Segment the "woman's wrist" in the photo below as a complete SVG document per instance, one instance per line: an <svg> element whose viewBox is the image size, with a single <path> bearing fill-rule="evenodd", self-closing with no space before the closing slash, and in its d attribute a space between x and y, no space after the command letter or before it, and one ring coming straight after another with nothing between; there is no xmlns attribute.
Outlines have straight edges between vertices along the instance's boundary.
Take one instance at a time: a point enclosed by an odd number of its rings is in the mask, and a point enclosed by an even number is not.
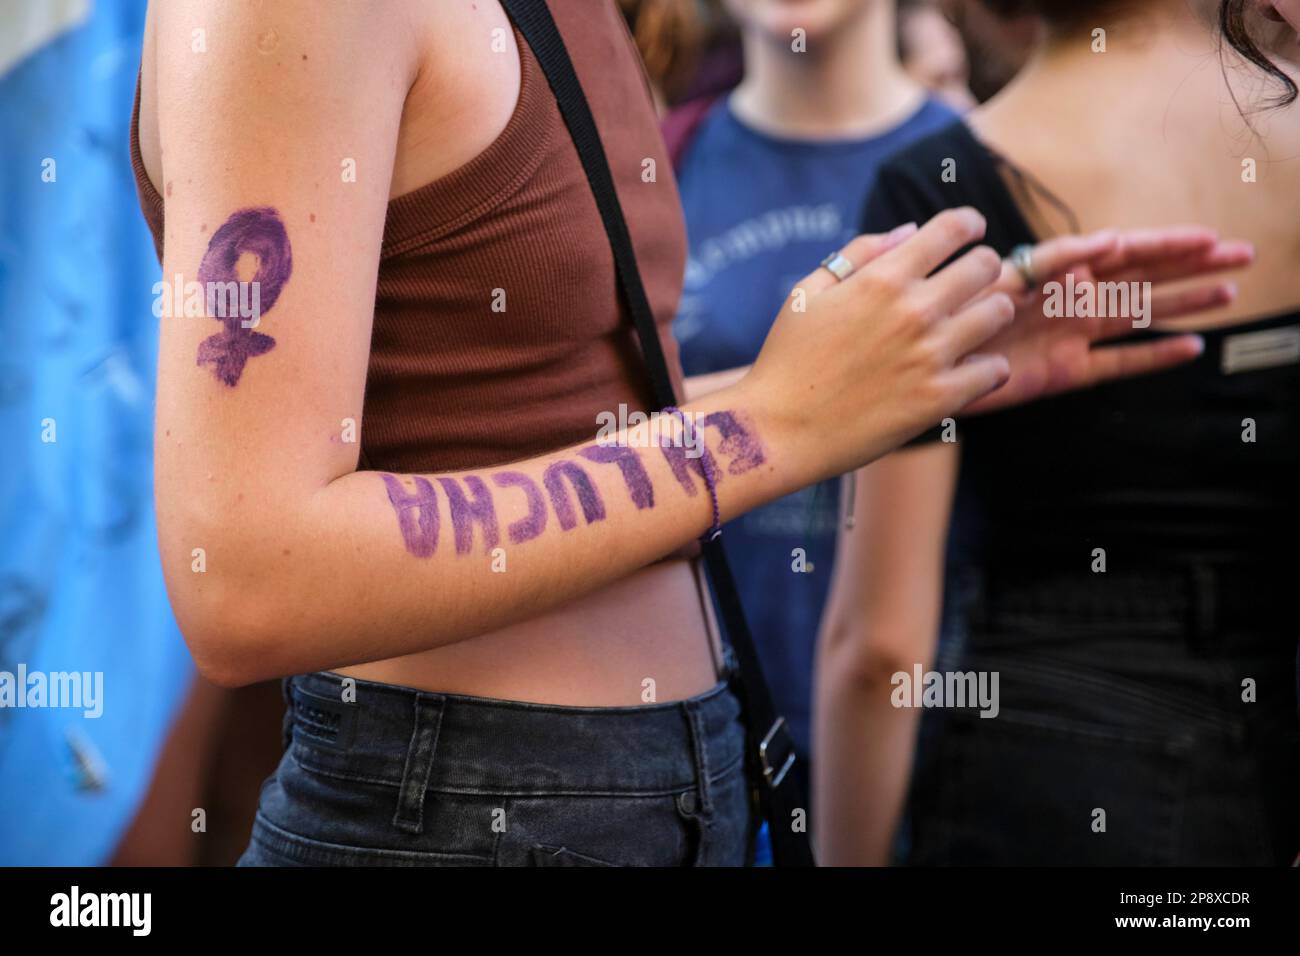
<svg viewBox="0 0 1300 956"><path fill-rule="evenodd" d="M741 381L682 408L699 430L700 437L712 451L717 466L716 488L721 521L725 522L803 487L815 480L812 468L798 466L801 456L790 451L798 442L788 419L768 408L761 391L747 373Z"/></svg>

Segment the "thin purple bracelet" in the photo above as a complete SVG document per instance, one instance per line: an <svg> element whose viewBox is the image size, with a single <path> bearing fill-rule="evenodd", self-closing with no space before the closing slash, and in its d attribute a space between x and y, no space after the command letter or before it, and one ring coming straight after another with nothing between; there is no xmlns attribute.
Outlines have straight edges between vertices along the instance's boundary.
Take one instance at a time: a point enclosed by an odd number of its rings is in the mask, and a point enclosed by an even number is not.
<svg viewBox="0 0 1300 956"><path fill-rule="evenodd" d="M701 538L704 541L712 541L718 538L722 532L719 504L716 485L716 476L714 463L705 446L701 459L700 471L704 479L711 498L713 515L713 523ZM682 423L684 431L684 438L689 438L692 432L692 426L681 409L672 405L663 409L663 413L676 415Z"/></svg>

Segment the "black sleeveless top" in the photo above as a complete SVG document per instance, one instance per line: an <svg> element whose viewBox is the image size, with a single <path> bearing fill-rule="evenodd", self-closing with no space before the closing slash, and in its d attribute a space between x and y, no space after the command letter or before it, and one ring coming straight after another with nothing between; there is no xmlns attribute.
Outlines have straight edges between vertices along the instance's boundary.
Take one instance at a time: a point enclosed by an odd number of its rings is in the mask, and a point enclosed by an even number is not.
<svg viewBox="0 0 1300 956"><path fill-rule="evenodd" d="M957 420L962 467L948 561L967 565L1013 567L1031 577L1064 567L1087 570L1092 548L1105 548L1109 565L1129 568L1190 561L1268 566L1268 580L1295 580L1300 513L1300 311L1294 311L1202 333L1207 349L1198 359L1176 369L1051 398L1001 412ZM945 208L971 205L988 217L985 242L1005 257L1017 244L1037 241L1002 177L1002 161L959 121L903 150L884 166L864 214L863 232L881 232L907 221L923 222ZM944 182L943 174L947 160L955 160L955 182ZM1135 341L1161 334L1147 331L1132 336ZM917 441L936 440L937 430Z"/></svg>

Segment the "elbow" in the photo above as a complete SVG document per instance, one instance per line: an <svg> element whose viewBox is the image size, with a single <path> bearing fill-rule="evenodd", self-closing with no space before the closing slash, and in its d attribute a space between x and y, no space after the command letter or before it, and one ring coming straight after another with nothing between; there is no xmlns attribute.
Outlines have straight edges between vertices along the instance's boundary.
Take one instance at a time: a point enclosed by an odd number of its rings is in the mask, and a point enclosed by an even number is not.
<svg viewBox="0 0 1300 956"><path fill-rule="evenodd" d="M914 646L909 646L908 642L896 639L882 641L878 643L869 642L866 646L849 655L843 666L846 679L853 685L874 690L894 686L900 673L911 676L915 667L919 664L924 667L923 654Z"/></svg>
<svg viewBox="0 0 1300 956"><path fill-rule="evenodd" d="M872 621L865 615L852 625L834 621L828 628L822 643L820 667L825 683L837 685L848 692L875 693L892 685L900 673L910 675L918 664L925 667L933 653L933 635L919 621L903 622L895 620Z"/></svg>
<svg viewBox="0 0 1300 956"><path fill-rule="evenodd" d="M286 542L303 536L303 500L293 494L246 496L235 489L244 486L229 476L226 481L198 482L176 461L160 463L155 490L158 541L165 583L175 618L200 675L223 688L236 688L313 669L320 663L309 650L325 612L319 599L321 589L312 585L310 567L301 559L287 560Z"/></svg>
<svg viewBox="0 0 1300 956"><path fill-rule="evenodd" d="M197 670L207 681L227 689L237 689L280 676L269 671L264 664L266 657L262 646L245 631L241 633L226 624L206 623L186 629L183 624L183 632Z"/></svg>
<svg viewBox="0 0 1300 956"><path fill-rule="evenodd" d="M226 601L216 599L211 592L222 590L209 581L200 595L190 595L180 599L173 597L172 602L177 622L198 671L207 680L223 688L235 689L279 676L268 667L271 657L268 653L269 639L264 623L266 618L245 599Z"/></svg>
<svg viewBox="0 0 1300 956"><path fill-rule="evenodd" d="M237 689L257 683L262 679L254 674L242 664L243 658L234 657L219 648L210 648L191 639L187 639L195 665L200 675L211 683L226 689Z"/></svg>
<svg viewBox="0 0 1300 956"><path fill-rule="evenodd" d="M163 573L175 618L200 675L214 684L230 690L293 673L291 662L281 659L289 637L276 622L283 622L288 585L264 575L225 572L210 565L204 568L197 557L190 563L171 563Z"/></svg>

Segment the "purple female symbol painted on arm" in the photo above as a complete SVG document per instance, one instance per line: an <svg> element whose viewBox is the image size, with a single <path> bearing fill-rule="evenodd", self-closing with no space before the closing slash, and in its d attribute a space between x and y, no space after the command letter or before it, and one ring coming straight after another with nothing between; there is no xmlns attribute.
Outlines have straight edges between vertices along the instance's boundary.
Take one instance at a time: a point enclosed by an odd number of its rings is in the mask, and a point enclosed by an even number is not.
<svg viewBox="0 0 1300 956"><path fill-rule="evenodd" d="M583 468L575 462L562 460L550 465L544 472L543 481L562 529L567 531L576 526L577 520L563 480L568 479L577 495L586 522L590 524L605 517L604 506L597 490Z"/></svg>
<svg viewBox="0 0 1300 956"><path fill-rule="evenodd" d="M507 533L512 543L522 543L537 537L546 529L548 517L545 501L540 488L527 474L515 471L505 471L492 474L492 481L500 488L517 487L524 492L529 509L528 515L508 526Z"/></svg>
<svg viewBox="0 0 1300 956"><path fill-rule="evenodd" d="M580 450L578 454L591 461L598 463L612 463L617 465L630 493L632 500L638 509L654 508L653 486L637 452L630 447L598 445L593 445Z"/></svg>
<svg viewBox="0 0 1300 956"><path fill-rule="evenodd" d="M251 253L258 258L258 269L251 282L256 292L258 314L252 317L256 321L273 307L292 271L291 249L286 230L276 210L268 207L242 209L231 215L214 233L199 267L198 280L206 291L207 301L213 301L213 290L239 281L237 264L242 254ZM224 324L223 331L207 338L200 345L197 356L198 366L211 365L218 380L231 387L237 384L248 359L269 352L275 345L275 339L246 326L238 309L225 308L225 316L212 316Z"/></svg>
<svg viewBox="0 0 1300 956"><path fill-rule="evenodd" d="M435 554L439 530L439 518L436 492L428 480L419 476L413 478L416 488L414 493L407 491L398 478L384 472L381 476L385 484L389 500L397 516L400 529L407 551L418 558L427 558Z"/></svg>
<svg viewBox="0 0 1300 956"><path fill-rule="evenodd" d="M463 479L474 496L472 502L466 497L455 478L441 477L437 479L448 499L453 524L456 554L468 554L472 549L474 523L478 523L482 528L486 551L491 551L499 542L497 518L490 490L480 477L469 475Z"/></svg>

